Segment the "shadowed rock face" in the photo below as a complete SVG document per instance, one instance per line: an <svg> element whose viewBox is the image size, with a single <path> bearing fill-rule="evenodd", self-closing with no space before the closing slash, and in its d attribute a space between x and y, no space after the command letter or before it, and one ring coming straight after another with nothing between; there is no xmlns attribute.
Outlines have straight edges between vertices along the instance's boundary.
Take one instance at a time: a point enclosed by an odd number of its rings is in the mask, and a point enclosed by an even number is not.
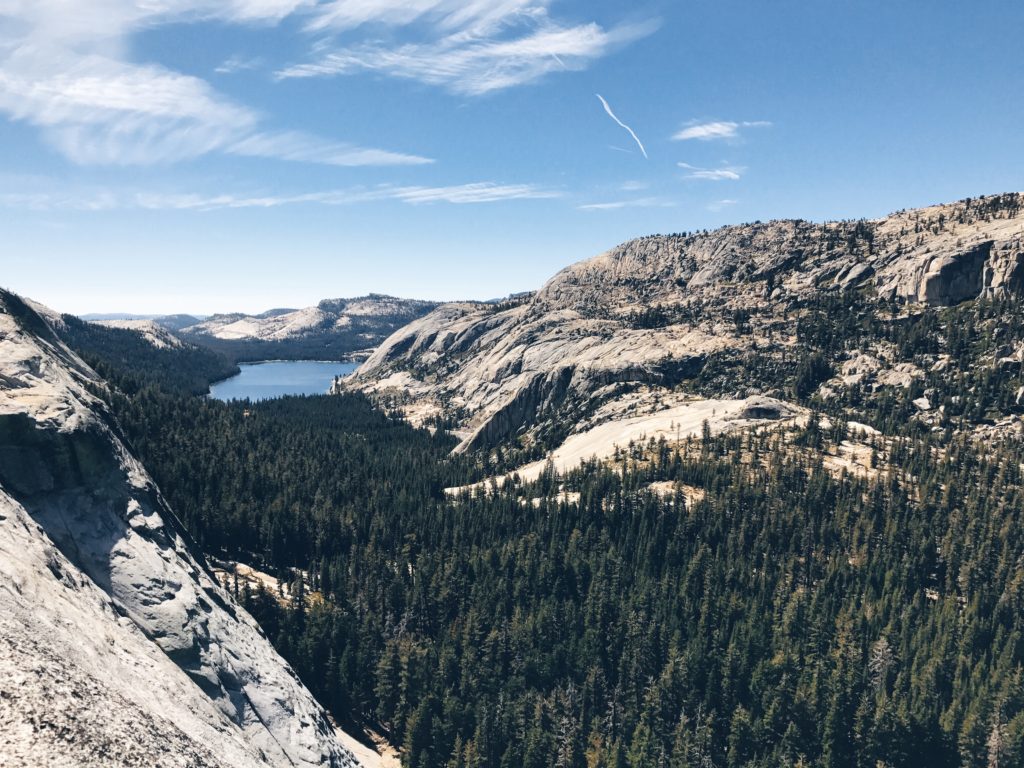
<svg viewBox="0 0 1024 768"><path fill-rule="evenodd" d="M75 488L104 487L116 479L119 467L110 451L108 443L97 430L85 430L69 433L40 430L26 413L0 414L0 485L18 497L24 499Z"/></svg>
<svg viewBox="0 0 1024 768"><path fill-rule="evenodd" d="M922 303L932 306L948 306L979 297L984 286L984 277L989 261L993 243L987 242L965 252L940 256L929 262L918 289L917 299Z"/></svg>
<svg viewBox="0 0 1024 768"><path fill-rule="evenodd" d="M993 244L984 267L984 288L983 295L988 298L996 298L1008 295L1024 295L1024 247L1019 239Z"/></svg>
<svg viewBox="0 0 1024 768"><path fill-rule="evenodd" d="M747 403L739 414L739 418L750 420L777 420L789 416L790 414L783 405L776 401L773 401L767 398L751 398Z"/></svg>
<svg viewBox="0 0 1024 768"><path fill-rule="evenodd" d="M1024 289L1024 220L1021 195L1012 194L901 212L881 220L819 224L791 220L727 227L713 232L640 238L563 269L534 294L501 304L448 304L392 334L339 389L352 388L369 392L402 391L413 417L443 413L460 418L461 450L487 446L519 436L539 433L557 421L572 427L600 407L615 419L615 409L605 407L631 389L643 389L653 402L684 380L696 376L707 361L720 355L766 349L783 350L794 343L795 318L810 299L849 290L899 303L945 306L980 297L1016 295Z"/></svg>
<svg viewBox="0 0 1024 768"><path fill-rule="evenodd" d="M101 385L94 373L45 330L16 297L0 296L0 702L0 764L7 766L80 765L143 766L351 766L355 760L340 743L325 714L252 620L208 575L152 480L126 447L105 407L88 389Z"/></svg>

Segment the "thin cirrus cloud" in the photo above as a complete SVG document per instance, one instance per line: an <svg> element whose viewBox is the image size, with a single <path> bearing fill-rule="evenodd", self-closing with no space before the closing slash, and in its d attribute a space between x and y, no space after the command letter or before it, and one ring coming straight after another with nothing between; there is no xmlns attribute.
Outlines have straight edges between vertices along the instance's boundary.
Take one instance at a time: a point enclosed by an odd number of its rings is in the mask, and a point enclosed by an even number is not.
<svg viewBox="0 0 1024 768"><path fill-rule="evenodd" d="M341 76L367 71L441 87L458 94L476 96L537 81L552 71L581 70L616 49L652 33L657 27L656 21L605 28L593 22L568 26L551 18L548 10L549 0L473 0L464 3L451 0L337 0L318 7L309 30L338 36L349 30L367 25L406 29L415 24L418 38L397 42L374 40L353 45L334 42L316 60L284 67L276 73L277 79Z"/></svg>
<svg viewBox="0 0 1024 768"><path fill-rule="evenodd" d="M443 30L458 30L483 33L518 19L528 19L546 15L550 0L329 0L318 5L313 20L307 25L312 31L347 30L373 23L395 26L404 26L418 22L426 22Z"/></svg>
<svg viewBox="0 0 1024 768"><path fill-rule="evenodd" d="M740 137L742 128L770 127L772 123L768 121L746 121L742 122L724 121L718 121L704 122L692 121L672 136L673 140L681 141L692 140L708 141L719 140L734 140Z"/></svg>
<svg viewBox="0 0 1024 768"><path fill-rule="evenodd" d="M502 185L486 182L443 187L401 187L385 192L388 197L412 204L443 202L457 204L498 202L509 200L540 199L549 199L563 197L560 191L541 188L531 184Z"/></svg>
<svg viewBox="0 0 1024 768"><path fill-rule="evenodd" d="M248 70L255 70L263 65L263 60L257 57L247 58L236 54L229 57L214 69L214 72L224 75L233 74Z"/></svg>
<svg viewBox="0 0 1024 768"><path fill-rule="evenodd" d="M710 181L739 180L744 169L739 167L729 166L711 169L697 167L684 162L678 162L678 166L688 171L686 178L698 180Z"/></svg>
<svg viewBox="0 0 1024 768"><path fill-rule="evenodd" d="M425 165L433 160L413 153L352 145L295 131L267 129L265 116L221 94L204 79L155 64L128 60L132 34L166 24L210 19L221 23L272 26L291 15L300 20L299 33L309 35L319 60L280 69L277 78L324 76L367 70L436 85L461 94L478 95L535 81L554 70L580 70L619 47L653 32L655 22L606 28L595 23L565 24L550 17L550 0L80 0L9 0L0 3L0 114L37 128L45 141L73 163L84 165L148 165L173 163L214 153L343 166ZM214 70L223 75L262 65L257 61L233 55ZM410 33L402 43L384 43L373 31L391 28ZM346 46L339 42L344 34L364 25L366 42Z"/></svg>
<svg viewBox="0 0 1024 768"><path fill-rule="evenodd" d="M52 190L0 193L0 208L40 212L62 210L97 212L101 211L140 210L210 211L229 209L264 209L303 204L342 206L383 201L396 201L411 205L448 204L482 204L508 201L549 199L563 197L562 191L526 184L502 184L494 182L478 182L451 186L413 186L383 185L287 195L265 195L137 192L120 194L106 190L56 191Z"/></svg>
<svg viewBox="0 0 1024 768"><path fill-rule="evenodd" d="M501 184L493 182L477 182L460 185L440 186L401 186L385 185L291 195L275 196L216 195L210 196L191 194L166 195L142 194L134 197L134 206L149 209L208 210L228 208L268 208L307 203L336 206L391 200L413 205L438 203L461 204L479 204L518 200L550 199L563 196L561 192L528 184Z"/></svg>
<svg viewBox="0 0 1024 768"><path fill-rule="evenodd" d="M37 126L52 145L74 162L82 164L143 164L200 155L227 144L239 133L256 130L256 117L251 111L221 99L201 80L154 66L131 65L97 55L78 56L60 51L53 59L30 52L11 55L0 68L0 109L13 119Z"/></svg>
<svg viewBox="0 0 1024 768"><path fill-rule="evenodd" d="M431 162L429 158L398 152L353 146L295 132L267 133L260 114L221 95L206 80L153 64L134 63L123 58L129 36L139 29L173 21L214 18L233 23L274 23L309 3L304 0L237 0L215 3L210 0L180 0L176 2L113 2L109 0L78 0L71 5L61 0L34 0L0 7L0 50L0 112L14 120L35 126L50 145L74 163L85 165L149 165L187 160L213 152L335 165L415 165Z"/></svg>
<svg viewBox="0 0 1024 768"><path fill-rule="evenodd" d="M435 162L429 158L377 149L366 148L340 143L325 141L301 132L291 131L279 133L257 133L249 135L224 148L228 153L243 156L273 158L301 162L350 167L362 166L420 165Z"/></svg>
<svg viewBox="0 0 1024 768"><path fill-rule="evenodd" d="M720 212L731 206L736 205L739 201L732 199L722 199L710 203L707 207L708 210L714 212Z"/></svg>
<svg viewBox="0 0 1024 768"><path fill-rule="evenodd" d="M653 208L674 207L675 203L671 201L656 197L641 198L592 203L577 206L577 210L592 211L598 211L615 210L631 208Z"/></svg>

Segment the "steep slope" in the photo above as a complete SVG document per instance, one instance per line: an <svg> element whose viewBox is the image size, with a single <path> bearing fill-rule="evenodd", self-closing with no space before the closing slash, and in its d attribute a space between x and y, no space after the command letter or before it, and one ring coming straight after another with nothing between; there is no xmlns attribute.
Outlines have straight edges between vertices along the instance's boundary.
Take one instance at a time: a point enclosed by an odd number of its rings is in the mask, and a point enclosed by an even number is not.
<svg viewBox="0 0 1024 768"><path fill-rule="evenodd" d="M137 326L135 321L123 321L131 324L123 327L120 320L113 324L85 321L72 315L59 315L33 305L37 312L42 312L51 328L64 343L101 372L103 377L121 382L143 375L164 388L203 395L209 391L209 383L237 374L240 370L227 356L191 342L186 342L160 326Z"/></svg>
<svg viewBox="0 0 1024 768"><path fill-rule="evenodd" d="M170 330L154 320L137 320L107 320L93 321L99 325L110 328L130 330L139 334L148 342L156 348L173 348L182 346L183 341Z"/></svg>
<svg viewBox="0 0 1024 768"><path fill-rule="evenodd" d="M356 764L319 706L255 624L213 580L193 554L158 489L120 437L118 427L93 392L103 385L93 372L61 343L37 313L14 296L0 295L0 732L0 763L6 766L79 765L130 766L348 766Z"/></svg>
<svg viewBox="0 0 1024 768"><path fill-rule="evenodd" d="M443 417L454 420L463 438L461 449L495 445L515 438L534 449L557 446L567 433L593 427L595 417L605 421L658 412L681 404L686 393L714 396L784 395L777 383L788 365L791 373L804 349L796 344L800 322L813 307L832 296L863 297L873 314L894 316L973 299L1016 295L1024 285L1024 221L1021 195L1009 194L902 212L880 220L816 224L803 221L780 221L728 227L716 231L642 238L560 271L535 295L502 304L449 304L393 333L342 387L396 396L411 418ZM719 373L741 356L772 372L768 385Z"/></svg>
<svg viewBox="0 0 1024 768"><path fill-rule="evenodd" d="M434 309L437 303L372 294L359 298L323 300L317 306L298 309L273 309L257 315L234 313L214 315L200 322L178 329L186 339L226 352L242 359L255 359L278 355L283 357L336 356L354 353L374 347L396 329Z"/></svg>

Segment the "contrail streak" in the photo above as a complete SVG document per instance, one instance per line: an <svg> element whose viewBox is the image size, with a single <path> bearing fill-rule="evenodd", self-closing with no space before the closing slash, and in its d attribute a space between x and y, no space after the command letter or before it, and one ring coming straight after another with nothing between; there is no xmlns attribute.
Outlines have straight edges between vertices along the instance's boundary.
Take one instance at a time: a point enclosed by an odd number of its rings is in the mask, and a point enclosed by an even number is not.
<svg viewBox="0 0 1024 768"><path fill-rule="evenodd" d="M599 94L595 94L602 104L605 111L616 123L630 134L639 148L645 159L648 157L643 144L633 129L621 121L614 113L606 100Z"/></svg>

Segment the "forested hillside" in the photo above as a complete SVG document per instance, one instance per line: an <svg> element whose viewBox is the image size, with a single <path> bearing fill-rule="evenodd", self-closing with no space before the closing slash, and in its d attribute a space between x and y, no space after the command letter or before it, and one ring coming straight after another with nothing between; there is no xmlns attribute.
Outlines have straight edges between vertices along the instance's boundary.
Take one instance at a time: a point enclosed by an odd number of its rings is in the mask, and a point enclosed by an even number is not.
<svg viewBox="0 0 1024 768"><path fill-rule="evenodd" d="M407 766L866 766L1003 766L1024 764L1024 574L1024 483L1020 442L999 431L986 443L956 432L957 419L1013 406L1013 370L958 367L863 402L811 395L832 373L795 360L793 396L820 410L807 423L666 444L630 445L610 463L592 463L561 477L547 471L535 484L510 483L450 497L443 488L477 481L486 460L478 454L446 458L454 439L411 428L352 395L226 405L138 384L107 396L130 438L188 528L208 553L253 563L293 583L288 593L231 585L316 695L345 723L373 725L400 747ZM889 333L907 355L934 354L933 342L972 361L992 351L997 317L1014 316L1013 305L968 305L898 322ZM824 350L858 344L858 315L823 309L804 323L805 342ZM831 458L851 440L872 455L867 470L847 472ZM945 417L912 405L927 388ZM846 426L858 408L879 433ZM796 392L800 375L816 379Z"/></svg>
<svg viewBox="0 0 1024 768"><path fill-rule="evenodd" d="M72 315L63 315L57 330L62 339L77 352L104 377L117 379L123 388L132 391L142 379L166 389L197 394L207 393L210 383L237 374L240 369L226 356L196 345L184 344L180 347L156 347L141 334L131 329L107 327L84 321Z"/></svg>

